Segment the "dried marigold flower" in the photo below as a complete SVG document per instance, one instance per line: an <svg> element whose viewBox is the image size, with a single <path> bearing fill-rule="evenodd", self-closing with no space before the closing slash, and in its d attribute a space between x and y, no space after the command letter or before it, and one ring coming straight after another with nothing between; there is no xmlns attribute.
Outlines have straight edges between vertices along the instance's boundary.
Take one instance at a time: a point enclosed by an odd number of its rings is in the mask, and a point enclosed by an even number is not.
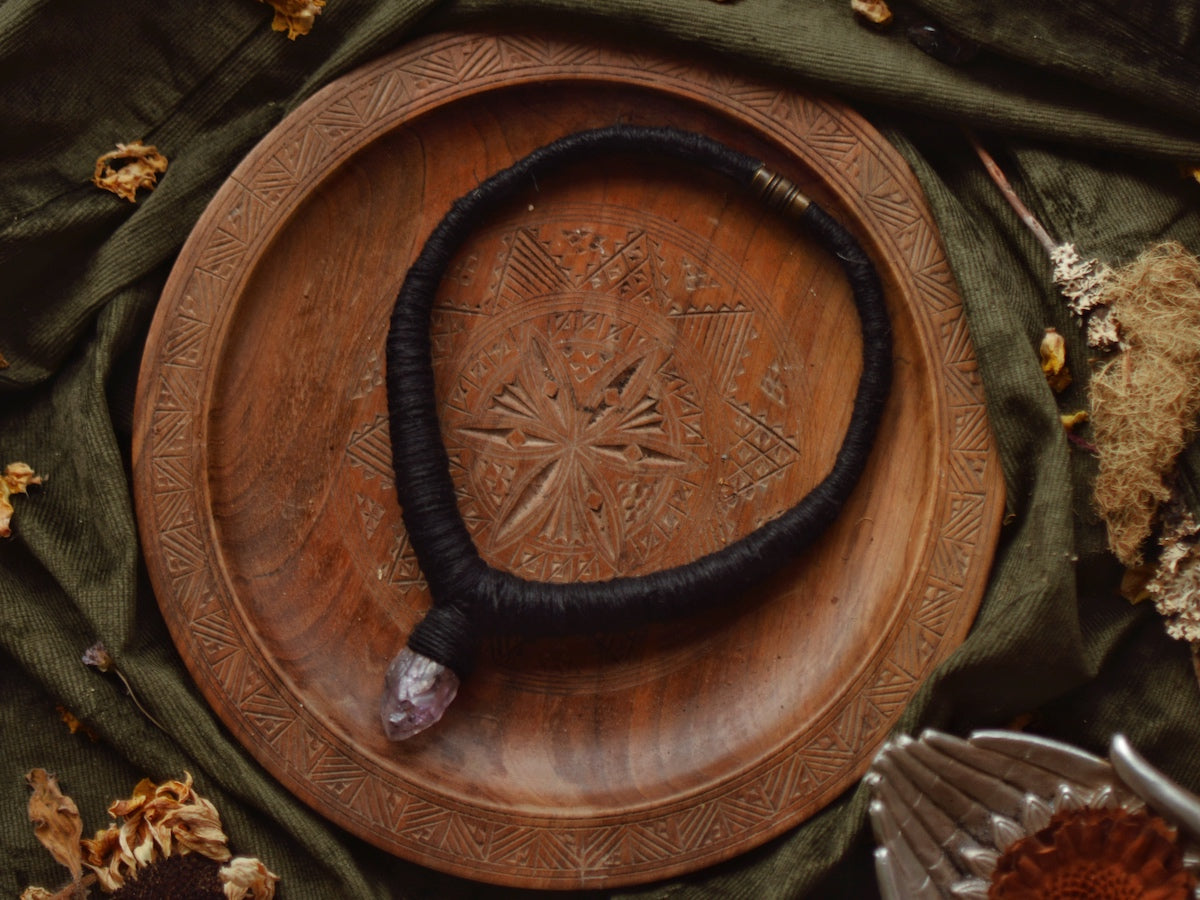
<svg viewBox="0 0 1200 900"><path fill-rule="evenodd" d="M131 202L136 202L136 192L140 189L153 190L156 185L158 175L167 171L168 159L153 146L136 141L129 144L117 143L116 150L105 153L97 159L92 181L96 186L109 191Z"/></svg>

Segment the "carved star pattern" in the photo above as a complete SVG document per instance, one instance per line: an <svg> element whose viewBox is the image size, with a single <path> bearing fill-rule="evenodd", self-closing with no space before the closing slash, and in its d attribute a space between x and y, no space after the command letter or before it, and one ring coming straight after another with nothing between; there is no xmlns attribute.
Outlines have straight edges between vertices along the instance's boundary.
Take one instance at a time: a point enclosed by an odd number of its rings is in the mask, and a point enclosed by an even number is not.
<svg viewBox="0 0 1200 900"><path fill-rule="evenodd" d="M462 444L480 458L511 467L513 474L507 492L492 494L497 502L490 542L494 550L507 547L533 534L563 549L587 547L613 567L619 560L630 515L618 490L635 479L658 481L693 467L668 431L660 400L664 387L660 370L668 354L651 343L574 367L568 354L536 332L511 377L503 382L471 424L456 429Z"/></svg>

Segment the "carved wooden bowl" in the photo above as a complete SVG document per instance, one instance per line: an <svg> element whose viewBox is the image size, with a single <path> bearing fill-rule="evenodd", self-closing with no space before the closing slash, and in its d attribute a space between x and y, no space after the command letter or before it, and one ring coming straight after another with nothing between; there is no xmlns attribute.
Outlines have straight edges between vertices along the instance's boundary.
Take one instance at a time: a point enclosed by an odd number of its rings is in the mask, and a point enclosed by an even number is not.
<svg viewBox="0 0 1200 900"><path fill-rule="evenodd" d="M415 862L475 879L529 887L611 886L667 877L733 856L801 822L856 780L921 680L963 638L979 603L999 524L1001 483L959 298L918 186L900 158L863 119L839 104L680 59L537 36L453 34L428 38L330 85L275 128L227 180L188 240L164 292L141 371L135 464L137 510L152 580L176 644L208 701L253 755L303 801L356 834ZM712 614L634 633L554 641L494 640L442 724L402 746L384 740L376 707L386 665L430 602L397 509L390 470L381 357L391 307L408 265L451 201L483 178L555 136L620 120L702 130L783 170L852 229L879 264L896 328L896 379L879 443L862 483L831 533L770 584ZM433 325L444 431L465 518L489 561L536 579L596 579L679 564L733 540L793 503L827 470L847 422L861 345L848 287L834 259L717 177L657 161L617 158L549 176L494 220L481 222L444 281ZM622 413L598 420L588 413L603 401Z"/></svg>

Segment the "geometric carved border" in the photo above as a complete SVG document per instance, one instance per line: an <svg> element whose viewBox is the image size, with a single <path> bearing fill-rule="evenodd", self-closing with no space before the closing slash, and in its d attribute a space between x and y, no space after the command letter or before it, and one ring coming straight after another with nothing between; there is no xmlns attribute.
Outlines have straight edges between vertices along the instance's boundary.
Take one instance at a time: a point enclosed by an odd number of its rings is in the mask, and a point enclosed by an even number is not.
<svg viewBox="0 0 1200 900"><path fill-rule="evenodd" d="M715 862L761 843L814 813L859 776L853 765L882 741L920 681L965 636L982 593L998 526L1000 475L957 289L916 181L895 151L870 127L840 106L767 83L728 78L683 61L550 38L492 34L452 34L426 39L332 84L305 105L319 111L300 127L289 117L258 146L215 197L207 221L189 240L199 259L168 281L139 384L138 414L148 440L135 449L137 508L155 587L176 643L187 644L192 673L207 697L223 697L228 724L256 757L296 794L351 831L400 855L467 877L540 887L602 886L650 880ZM875 663L845 689L850 701L773 759L763 760L734 782L721 784L675 805L626 815L620 820L525 820L443 800L365 757L293 699L241 619L205 526L206 480L195 464L193 448L203 446L209 360L247 264L262 250L260 237L301 202L304 186L345 158L349 136L377 135L449 99L486 92L490 85L580 81L641 85L705 104L720 96L722 106L802 160L824 181L862 199L854 213L862 230L904 262L892 276L924 303L914 314L927 346L937 348L943 419L951 423L933 519L940 524L914 609Z"/></svg>

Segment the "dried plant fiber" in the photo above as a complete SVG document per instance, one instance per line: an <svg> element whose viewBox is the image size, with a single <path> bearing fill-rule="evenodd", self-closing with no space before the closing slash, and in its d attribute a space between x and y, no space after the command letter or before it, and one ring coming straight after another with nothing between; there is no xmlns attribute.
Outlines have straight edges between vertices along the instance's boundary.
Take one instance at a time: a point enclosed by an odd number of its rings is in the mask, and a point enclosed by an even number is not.
<svg viewBox="0 0 1200 900"><path fill-rule="evenodd" d="M1196 418L1200 411L1200 263L1178 243L1168 242L1149 249L1131 263L1113 272L1102 298L1117 321L1124 349L1093 374L1090 390L1095 441L1099 451L1099 470L1094 489L1095 507L1107 524L1109 547L1124 564L1131 566L1141 563L1141 546L1152 531L1158 506L1171 496L1170 481L1177 456L1197 430Z"/></svg>

